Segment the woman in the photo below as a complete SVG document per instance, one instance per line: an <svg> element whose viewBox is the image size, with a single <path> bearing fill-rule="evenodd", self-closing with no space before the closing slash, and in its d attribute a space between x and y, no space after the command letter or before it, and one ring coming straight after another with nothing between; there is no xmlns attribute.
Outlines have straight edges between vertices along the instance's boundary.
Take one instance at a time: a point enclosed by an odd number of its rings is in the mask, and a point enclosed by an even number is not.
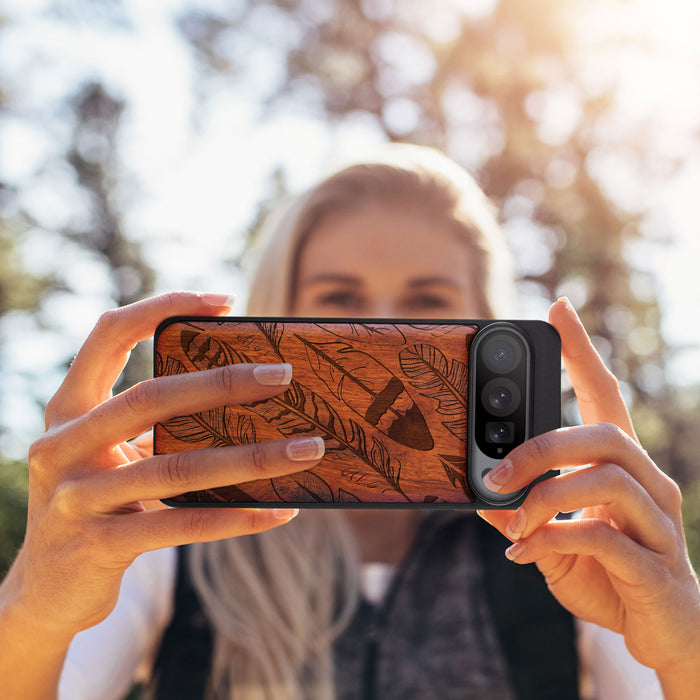
<svg viewBox="0 0 700 700"><path fill-rule="evenodd" d="M148 381L112 398L111 389L133 344L150 336L160 319L173 314L225 314L230 304L223 296L182 294L150 299L103 315L47 409L47 433L31 448L29 517L25 545L1 587L0 666L10 697L46 697L54 692L74 634L105 619L115 606L124 571L140 552L187 542L225 540L191 548L189 566L180 566L175 610L155 666L160 682L179 670L175 650L199 624L214 634L211 689L234 688L234 697L357 697L363 690L353 675L360 662L373 682L386 682L374 656L358 661L354 641L359 638L358 563L379 564L381 583L364 588L381 599L396 566L403 567L434 522L415 511L310 512L273 531L250 538L235 536L260 532L291 520L294 510L159 510L151 501L191 490L242 482L256 475L274 476L310 467L320 458L318 442L303 439L197 451L189 457L148 457L147 439L125 440L170 417L283 393L290 377L285 366L240 366ZM518 512L486 512L481 515L513 542L507 555L517 563L536 562L552 594L575 616L619 633L636 660L655 669L667 698L690 698L700 682L700 591L684 545L678 487L653 464L637 442L616 382L600 361L570 305L561 299L551 307L550 318L562 337L563 357L577 394L584 425L540 436L515 449L490 476L492 490L514 491L550 469L587 465L536 486ZM330 178L294 204L272 228L251 291L249 312L355 316L470 317L503 315L508 308L498 294L507 278L499 234L483 196L464 172L432 151L405 147L380 164L354 167ZM508 640L495 631L499 605L489 604L484 559L462 545L451 551L475 597L443 614L437 626L464 619L449 634L477 630L467 642L479 661L470 668L439 666L463 641L428 629L405 629L393 648L396 676L380 697L403 694L426 698L422 634L435 641L427 667L470 679L444 697L515 697L519 674L508 668ZM151 625L144 635L120 628L129 615L113 615L104 622L113 646L99 654L103 667L120 669L104 684L102 698L124 672L121 660L148 639L156 644L172 613L157 603L172 579L147 591L142 584L120 607L137 606ZM137 561L149 582L167 577L159 563L173 568L172 549ZM460 536L473 545L488 537L467 514L457 518ZM430 590L442 590L420 570L414 573L423 591L416 607L430 602ZM556 512L584 509L580 521L550 522ZM188 617L178 613L193 584L199 595ZM433 560L448 579L457 567L447 556ZM100 633L91 629L75 647L93 646ZM442 534L430 543L448 546L452 539ZM408 690L393 692L409 677Z"/></svg>

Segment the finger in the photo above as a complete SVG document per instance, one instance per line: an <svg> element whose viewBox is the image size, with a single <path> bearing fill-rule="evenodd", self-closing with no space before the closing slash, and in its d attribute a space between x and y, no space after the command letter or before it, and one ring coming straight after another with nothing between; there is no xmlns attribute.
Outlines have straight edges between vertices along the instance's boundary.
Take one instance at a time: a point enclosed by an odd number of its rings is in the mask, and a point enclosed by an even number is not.
<svg viewBox="0 0 700 700"><path fill-rule="evenodd" d="M674 527L670 520L659 508L644 489L621 467L611 464L603 464L597 466L584 468L542 481L534 486L521 506L508 523L505 534L512 540L528 537L538 528L553 519L558 512L569 512L589 507L603 508L615 527L646 548L661 553L676 545Z"/></svg>
<svg viewBox="0 0 700 700"><path fill-rule="evenodd" d="M285 523L297 515L298 510L290 508L268 508L254 509L244 508L171 508L164 510L157 510L114 517L109 524L107 536L113 547L127 558L135 557L146 551L196 542L212 541L262 532Z"/></svg>
<svg viewBox="0 0 700 700"><path fill-rule="evenodd" d="M139 458L143 458L152 455L153 451L153 430L149 429L129 442L138 455Z"/></svg>
<svg viewBox="0 0 700 700"><path fill-rule="evenodd" d="M607 368L591 342L573 307L567 299L561 298L550 307L549 320L561 337L563 362L573 386L582 419L586 423L610 422L616 424L636 440L633 426L616 378Z"/></svg>
<svg viewBox="0 0 700 700"><path fill-rule="evenodd" d="M520 564L536 562L550 585L557 582L551 580L550 572L560 568L558 564L560 559L553 555L579 555L592 557L611 574L622 582L631 585L637 585L640 579L655 575L659 568L654 555L643 548L624 533L598 519L580 519L582 520L553 521L535 531L530 537L518 541L507 550L508 558Z"/></svg>
<svg viewBox="0 0 700 700"><path fill-rule="evenodd" d="M675 483L659 469L637 442L615 425L610 423L578 426L551 431L530 439L513 449L504 460L485 476L484 483L492 491L507 493L523 488L536 478L552 469L563 469L589 464L614 463L625 469L666 513L674 513L678 506L679 492Z"/></svg>
<svg viewBox="0 0 700 700"><path fill-rule="evenodd" d="M248 445L189 450L167 455L150 457L122 467L96 473L94 478L81 480L74 488L71 496L76 502L88 503L98 511L109 511L122 504L145 500L156 500L170 498L187 492L227 486L259 479L267 479L308 469L322 458L325 448L323 439L319 437L305 437L256 443Z"/></svg>
<svg viewBox="0 0 700 700"><path fill-rule="evenodd" d="M178 315L219 315L231 309L231 298L221 294L202 294L186 292L175 292L139 301L104 313L78 353L62 384L47 407L46 414L47 427L54 423L81 415L107 399L133 348L137 343L152 336L159 323L169 316Z"/></svg>
<svg viewBox="0 0 700 700"><path fill-rule="evenodd" d="M500 510L477 510L477 515L501 532L504 536L508 537L506 530L509 523L512 519L516 511L498 509Z"/></svg>
<svg viewBox="0 0 700 700"><path fill-rule="evenodd" d="M77 419L63 429L65 436L74 438L75 451L84 454L98 448L110 447L141 433L155 424L172 418L196 413L227 405L235 405L263 400L274 396L286 390L291 379L291 364L264 364L240 363L219 368L146 380L109 399L85 415Z"/></svg>

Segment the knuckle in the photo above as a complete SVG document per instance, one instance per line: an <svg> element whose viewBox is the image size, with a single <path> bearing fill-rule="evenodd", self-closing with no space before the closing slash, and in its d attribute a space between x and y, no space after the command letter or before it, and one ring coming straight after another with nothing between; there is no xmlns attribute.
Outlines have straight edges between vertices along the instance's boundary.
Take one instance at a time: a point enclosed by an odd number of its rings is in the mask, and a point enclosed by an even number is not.
<svg viewBox="0 0 700 700"><path fill-rule="evenodd" d="M255 443L247 446L246 457L247 467L253 474L262 477L266 477L270 464L270 459L265 446L261 443Z"/></svg>
<svg viewBox="0 0 700 700"><path fill-rule="evenodd" d="M536 509L541 509L550 507L556 501L556 487L550 478L539 482L532 487L527 499L530 506Z"/></svg>
<svg viewBox="0 0 700 700"><path fill-rule="evenodd" d="M196 508L191 510L188 515L183 524L185 537L191 542L204 541L208 539L210 518L208 512L204 509L200 508Z"/></svg>
<svg viewBox="0 0 700 700"><path fill-rule="evenodd" d="M675 481L666 475L666 486L665 486L667 493L666 498L673 512L680 513L682 508L683 494L681 489Z"/></svg>
<svg viewBox="0 0 700 700"><path fill-rule="evenodd" d="M46 468L49 458L50 451L47 444L49 441L46 435L43 435L33 442L30 446L28 452L28 464L30 472L43 472Z"/></svg>
<svg viewBox="0 0 700 700"><path fill-rule="evenodd" d="M597 519L592 519L585 522L585 526L586 534L590 537L591 541L596 543L598 549L602 551L608 550L613 546L615 537L618 531L611 527L609 524Z"/></svg>
<svg viewBox="0 0 700 700"><path fill-rule="evenodd" d="M237 373L233 366L226 366L219 369L214 373L212 378L215 384L215 389L219 390L226 394L229 394L234 391L238 384L236 375Z"/></svg>
<svg viewBox="0 0 700 700"><path fill-rule="evenodd" d="M94 329L93 334L97 336L101 340L108 339L110 344L110 348L120 352L130 353L135 345L124 338L125 317L124 307L107 310L101 314Z"/></svg>
<svg viewBox="0 0 700 700"><path fill-rule="evenodd" d="M110 309L103 312L99 317L94 330L99 334L110 335L117 329L119 322L119 318L120 314L118 309Z"/></svg>
<svg viewBox="0 0 700 700"><path fill-rule="evenodd" d="M123 393L124 400L129 410L138 415L142 415L150 411L154 404L158 403L159 386L158 382L151 380L147 380L136 384Z"/></svg>
<svg viewBox="0 0 700 700"><path fill-rule="evenodd" d="M247 530L251 532L258 532L266 530L270 527L270 522L269 513L258 509L252 509L247 514Z"/></svg>
<svg viewBox="0 0 700 700"><path fill-rule="evenodd" d="M638 482L622 467L616 464L607 463L599 466L599 470L603 473L603 480L611 493L619 491L627 491L633 488L639 488Z"/></svg>
<svg viewBox="0 0 700 700"><path fill-rule="evenodd" d="M49 474L54 471L54 466L58 459L59 452L55 437L51 432L47 432L32 443L28 452L28 466L30 474L38 476Z"/></svg>
<svg viewBox="0 0 700 700"><path fill-rule="evenodd" d="M192 480L197 470L197 457L188 451L183 452L177 452L158 462L157 477L160 484L166 489L173 488L180 488L188 485Z"/></svg>
<svg viewBox="0 0 700 700"><path fill-rule="evenodd" d="M65 518L68 518L75 515L79 512L81 506L84 502L82 495L83 490L80 484L77 480L67 480L60 483L56 488L52 499L55 508L58 513Z"/></svg>
<svg viewBox="0 0 700 700"><path fill-rule="evenodd" d="M527 461L546 462L550 461L553 455L554 448L551 437L545 433L531 439L524 443L525 451L525 457Z"/></svg>
<svg viewBox="0 0 700 700"><path fill-rule="evenodd" d="M597 429L600 434L600 440L604 442L623 443L623 444L628 442L632 439L617 424L610 422L602 422L597 424Z"/></svg>

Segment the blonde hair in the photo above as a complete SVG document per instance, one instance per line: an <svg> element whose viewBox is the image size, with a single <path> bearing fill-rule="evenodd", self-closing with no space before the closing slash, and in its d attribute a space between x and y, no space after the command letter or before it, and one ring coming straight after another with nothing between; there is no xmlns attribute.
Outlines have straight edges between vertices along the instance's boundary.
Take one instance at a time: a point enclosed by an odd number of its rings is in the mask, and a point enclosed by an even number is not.
<svg viewBox="0 0 700 700"><path fill-rule="evenodd" d="M296 288L296 276L300 254L306 242L323 217L329 214L357 210L374 203L413 207L441 222L451 226L472 251L473 269L464 272L473 277L479 298L478 303L485 317L505 317L510 311L513 299L513 272L512 259L497 221L494 207L467 171L438 151L429 148L405 144L390 144L376 160L351 165L333 174L303 195L291 200L276 210L267 220L259 233L249 286L248 314L258 316L291 314Z"/></svg>
<svg viewBox="0 0 700 700"><path fill-rule="evenodd" d="M359 598L359 562L354 539L338 511L301 512L287 525L263 533L192 546L189 564L193 582L212 626L214 634L214 651L207 693L208 697L243 700L331 700L335 697L331 648L333 640L351 619Z"/></svg>
<svg viewBox="0 0 700 700"><path fill-rule="evenodd" d="M353 537L338 511L319 511L303 513L285 526L260 534L193 546L190 564L191 576L214 630L214 655L208 691L212 697L241 700L331 700L334 696L331 644L352 616L359 597L359 560ZM247 311L251 315L282 315L292 313L300 251L323 216L332 213L351 211L373 203L403 204L407 202L453 227L473 251L474 268L464 273L474 275L484 316L504 316L509 308L513 279L511 264L492 206L471 177L453 161L434 150L416 146L392 145L380 159L343 168L274 213L266 222L259 238L259 252L252 277Z"/></svg>

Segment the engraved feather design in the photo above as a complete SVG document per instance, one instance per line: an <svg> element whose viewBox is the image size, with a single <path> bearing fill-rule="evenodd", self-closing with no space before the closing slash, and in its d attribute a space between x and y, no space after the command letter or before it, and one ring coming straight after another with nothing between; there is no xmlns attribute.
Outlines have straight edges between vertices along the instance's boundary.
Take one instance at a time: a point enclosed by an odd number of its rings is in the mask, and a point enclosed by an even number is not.
<svg viewBox="0 0 700 700"><path fill-rule="evenodd" d="M164 451L246 444L284 437L321 436L326 444L326 457L317 467L292 474L183 495L185 501L337 503L388 502L464 502L464 496L470 497L465 481L465 455L466 409L466 372L465 331L456 324L408 324L299 321L227 319L225 323L188 319L173 326L157 345L156 368L159 375L171 375L240 363L291 362L296 375L285 392L264 400L173 418L156 426L156 440ZM429 426L425 416L436 411L440 421Z"/></svg>
<svg viewBox="0 0 700 700"><path fill-rule="evenodd" d="M397 442L411 448L426 451L433 449L434 443L424 417L400 380L382 364L367 353L355 350L350 344L342 342L332 342L314 343L296 334L297 339L305 346L310 367L333 394L366 421Z"/></svg>
<svg viewBox="0 0 700 700"><path fill-rule="evenodd" d="M374 478L376 488L389 486L403 496L405 495L399 484L401 468L400 460L392 458L388 451L377 438L366 433L356 421L343 419L327 400L293 379L288 390L280 396L249 404L248 408L259 415L267 422L273 425L284 437L296 437L304 435L322 435L326 443L326 453L330 454L338 451L347 450L369 466L380 478L379 482L366 471L355 479L365 483Z"/></svg>
<svg viewBox="0 0 700 700"><path fill-rule="evenodd" d="M446 416L457 416L452 420L443 421L443 425L454 435L461 440L466 441L467 380L468 376L467 364L453 358L449 363L444 354L435 346L427 344L417 344L403 350L399 354L401 367L413 386L425 396L438 402L437 413Z"/></svg>
<svg viewBox="0 0 700 700"><path fill-rule="evenodd" d="M374 478L374 488L384 489L388 487L405 497L399 483L401 465L399 459L392 459L385 447L373 436L369 436L356 421L343 419L336 410L322 397L307 387L293 380L285 393L280 396L248 404L246 409L257 414L278 431L283 437L296 437L306 435L320 435L324 437L327 453L345 450L349 451L370 467L375 476L364 474L363 483L368 484ZM200 370L237 362L251 362L250 358L238 348L195 330L186 329L180 333L180 344L188 359ZM309 490L310 486L307 479L303 490ZM329 498L321 496L321 501Z"/></svg>
<svg viewBox="0 0 700 700"><path fill-rule="evenodd" d="M403 346L406 342L405 336L399 327L393 324L354 323L334 324L317 323L315 325L326 333L341 339L357 343L396 347Z"/></svg>

